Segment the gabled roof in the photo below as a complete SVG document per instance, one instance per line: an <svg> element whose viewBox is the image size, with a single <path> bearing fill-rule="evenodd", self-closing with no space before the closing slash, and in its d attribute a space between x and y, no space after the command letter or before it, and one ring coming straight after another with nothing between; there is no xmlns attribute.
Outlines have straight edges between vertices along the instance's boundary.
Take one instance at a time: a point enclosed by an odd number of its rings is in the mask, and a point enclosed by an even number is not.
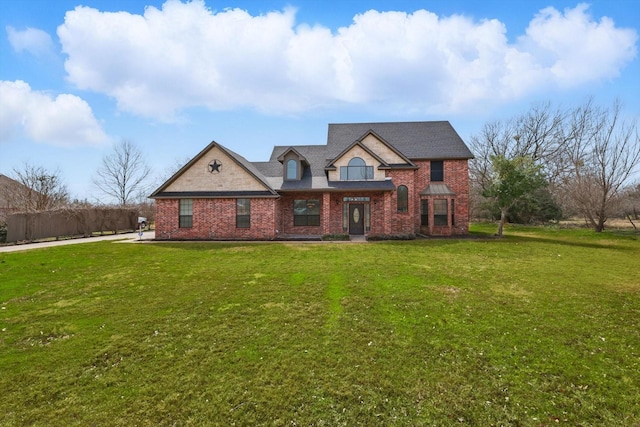
<svg viewBox="0 0 640 427"><path fill-rule="evenodd" d="M292 147L287 146L274 146L269 162L253 162L256 167L266 178L270 182L271 186L279 191L288 191L325 189L328 188L326 173L324 169L326 162L326 145L304 145L300 146L295 146L296 151L302 156L307 159L308 165L304 168L302 176L299 181L284 181L282 166L277 159Z"/></svg>
<svg viewBox="0 0 640 427"><path fill-rule="evenodd" d="M426 121L422 122L401 122L329 124L327 143L328 148L327 153L329 158L335 158L346 146L357 140L364 134L371 131L381 138L409 159L432 159L436 160L453 159L470 159L474 156L448 121Z"/></svg>
<svg viewBox="0 0 640 427"><path fill-rule="evenodd" d="M215 147L220 150L251 175L265 187L265 192L261 195L266 195L277 196L278 194L265 177L258 169L255 165L250 162L243 157L223 146L215 141L213 141L186 164L149 196L151 199L159 196L172 197L179 195L185 196L186 193L181 192L175 194L164 192L165 189L212 149ZM203 192L202 197L206 196Z"/></svg>
<svg viewBox="0 0 640 427"><path fill-rule="evenodd" d="M334 163L356 146L358 146L370 155L380 163L380 166L388 168L389 166L387 162L386 162L374 152L361 142L361 140L357 140L348 146L339 154L334 158L330 160L325 167L325 170L336 170Z"/></svg>
<svg viewBox="0 0 640 427"><path fill-rule="evenodd" d="M294 153L298 158L301 161L308 165L309 163L307 159L298 151L293 147L288 147L284 152L277 157L277 159L280 163L284 162L285 156L290 153Z"/></svg>
<svg viewBox="0 0 640 427"><path fill-rule="evenodd" d="M381 142L395 154L403 160L404 160L406 164L399 164L395 165L391 164L388 166L398 166L402 165L404 167L410 166L415 167L417 166L401 152L397 149L388 141L383 137L370 128L369 130L362 135L358 140L363 141L367 136L371 135L377 139Z"/></svg>
<svg viewBox="0 0 640 427"><path fill-rule="evenodd" d="M326 145L275 146L268 162L250 162L241 156L213 141L150 196L151 198L162 197L187 197L188 193L195 197L221 197L228 194L201 191L167 192L167 188L187 170L210 150L214 147L218 148L264 186L264 191L245 192L247 196L252 195L264 197L277 197L280 191L327 191L350 190L372 190L391 191L395 188L391 181L367 181L363 182L335 181L328 181L328 170L335 170L334 162L356 146L364 150L380 163L379 169L417 169L416 160L439 160L470 159L474 156L448 121L421 122L350 123L342 124L329 124L327 141ZM300 181L284 181L282 163L288 153L293 153L302 160L303 170ZM368 147L364 141L370 134L396 156L384 157L388 159L395 157L392 164L382 158L386 155L377 153L377 149ZM436 185L423 189L423 194L450 194L450 188ZM241 191L235 191L234 196L240 197Z"/></svg>

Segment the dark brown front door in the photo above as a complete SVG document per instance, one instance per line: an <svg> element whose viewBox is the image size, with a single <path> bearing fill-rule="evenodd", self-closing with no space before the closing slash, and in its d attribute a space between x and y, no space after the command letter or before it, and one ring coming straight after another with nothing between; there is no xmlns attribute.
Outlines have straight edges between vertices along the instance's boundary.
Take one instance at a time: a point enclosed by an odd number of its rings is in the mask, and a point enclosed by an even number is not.
<svg viewBox="0 0 640 427"><path fill-rule="evenodd" d="M349 204L349 234L356 235L364 235L364 204Z"/></svg>

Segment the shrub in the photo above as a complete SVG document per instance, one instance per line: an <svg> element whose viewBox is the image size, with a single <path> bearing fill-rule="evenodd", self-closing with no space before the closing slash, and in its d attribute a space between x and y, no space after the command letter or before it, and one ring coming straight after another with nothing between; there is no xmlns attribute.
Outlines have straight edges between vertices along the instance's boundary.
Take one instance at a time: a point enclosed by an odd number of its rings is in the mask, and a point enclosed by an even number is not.
<svg viewBox="0 0 640 427"><path fill-rule="evenodd" d="M390 240L415 240L417 235L410 233L405 234L375 234L367 236L367 240L373 241Z"/></svg>
<svg viewBox="0 0 640 427"><path fill-rule="evenodd" d="M325 241L346 241L350 240L349 236L348 234L340 233L336 233L332 234L326 234L322 236L322 240Z"/></svg>

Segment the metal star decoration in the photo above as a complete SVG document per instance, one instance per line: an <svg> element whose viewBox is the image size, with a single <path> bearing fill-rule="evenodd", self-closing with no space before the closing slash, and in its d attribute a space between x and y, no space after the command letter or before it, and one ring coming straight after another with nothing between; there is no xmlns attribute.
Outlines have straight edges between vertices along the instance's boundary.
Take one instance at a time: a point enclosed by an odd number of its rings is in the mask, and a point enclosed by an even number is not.
<svg viewBox="0 0 640 427"><path fill-rule="evenodd" d="M209 163L209 168L211 173L218 173L221 171L221 167L222 165L220 161L216 159L213 162Z"/></svg>

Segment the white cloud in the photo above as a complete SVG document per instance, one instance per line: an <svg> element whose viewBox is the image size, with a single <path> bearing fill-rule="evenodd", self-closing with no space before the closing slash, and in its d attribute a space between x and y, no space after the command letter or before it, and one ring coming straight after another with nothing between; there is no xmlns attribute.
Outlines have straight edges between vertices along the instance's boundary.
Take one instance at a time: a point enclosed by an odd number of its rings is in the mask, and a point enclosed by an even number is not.
<svg viewBox="0 0 640 427"><path fill-rule="evenodd" d="M609 18L593 21L584 5L560 12L552 8L544 9L532 19L525 34L513 45L507 41L505 25L497 20L476 21L464 16L440 17L423 9L413 13L368 11L354 17L353 24L334 33L322 26L297 25L293 8L254 17L240 9L209 10L202 1L184 2L169 0L159 9L148 7L143 15L101 12L87 7L78 7L66 14L65 23L57 29L67 59L65 65L69 80L80 88L100 92L115 98L121 110L163 120L171 120L184 109L195 107L214 109L254 108L273 113L294 112L340 103L415 112L452 112L510 100L543 90L587 84L617 76L623 67L635 57L637 36L634 30L616 28Z"/></svg>
<svg viewBox="0 0 640 427"><path fill-rule="evenodd" d="M70 147L75 146L98 145L108 142L108 138L86 102L77 96L69 94L60 94L54 98L43 92L33 91L27 83L19 81L0 81L0 142L6 142L23 133L33 140L54 145Z"/></svg>
<svg viewBox="0 0 640 427"><path fill-rule="evenodd" d="M553 82L562 87L581 85L597 79L617 77L622 67L636 55L637 33L630 29L617 29L613 21L606 16L596 23L588 14L588 4L579 4L575 9L566 9L564 15L553 8L544 8L530 23L522 40L523 47L538 59L538 65L545 68Z"/></svg>
<svg viewBox="0 0 640 427"><path fill-rule="evenodd" d="M53 56L54 48L53 42L49 34L42 30L33 28L28 28L24 30L20 31L8 25L6 28L8 39L11 45L16 52L26 51L36 56Z"/></svg>

